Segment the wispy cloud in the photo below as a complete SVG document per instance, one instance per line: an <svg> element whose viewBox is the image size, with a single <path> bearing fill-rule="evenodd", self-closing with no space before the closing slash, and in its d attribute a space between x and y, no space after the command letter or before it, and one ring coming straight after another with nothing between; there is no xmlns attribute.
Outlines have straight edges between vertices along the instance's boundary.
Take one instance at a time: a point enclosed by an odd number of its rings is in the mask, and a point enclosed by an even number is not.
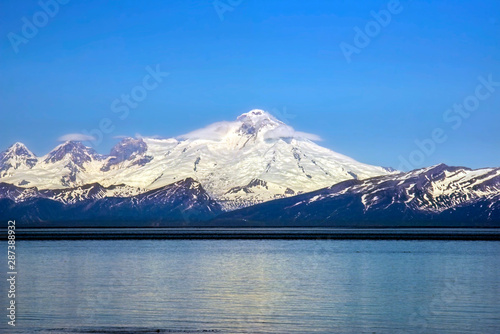
<svg viewBox="0 0 500 334"><path fill-rule="evenodd" d="M92 136L78 133L69 133L71 134L66 134L58 138L58 141L64 142L67 141L91 141L96 140L96 138Z"/></svg>
<svg viewBox="0 0 500 334"><path fill-rule="evenodd" d="M136 139L165 139L165 137L158 135L156 135L144 136L139 133L136 133L135 136ZM123 137L126 138L128 137Z"/></svg>
<svg viewBox="0 0 500 334"><path fill-rule="evenodd" d="M177 138L182 140L191 139L199 139L218 140L222 139L234 126L235 122L219 122L208 125L208 126L188 133L177 137Z"/></svg>
<svg viewBox="0 0 500 334"><path fill-rule="evenodd" d="M117 135L112 137L114 139L123 139L128 138L131 136L121 135Z"/></svg>
<svg viewBox="0 0 500 334"><path fill-rule="evenodd" d="M290 126L286 125L280 125L280 126L265 133L265 138L268 139L291 138L301 139L305 139L313 141L322 141L321 137L317 135L309 133L297 131Z"/></svg>
<svg viewBox="0 0 500 334"><path fill-rule="evenodd" d="M183 140L190 139L220 140L231 131L237 131L241 126L242 122L217 122L205 127L177 137L177 139ZM313 141L321 141L320 136L313 134L297 131L292 127L282 123L276 123L275 128L264 130L263 135L265 139L294 138L299 139L305 139Z"/></svg>

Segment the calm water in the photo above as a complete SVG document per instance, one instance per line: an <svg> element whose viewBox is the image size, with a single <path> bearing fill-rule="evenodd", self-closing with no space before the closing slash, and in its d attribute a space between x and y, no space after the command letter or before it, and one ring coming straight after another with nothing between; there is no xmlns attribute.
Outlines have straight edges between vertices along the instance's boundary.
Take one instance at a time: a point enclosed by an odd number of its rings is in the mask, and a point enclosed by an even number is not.
<svg viewBox="0 0 500 334"><path fill-rule="evenodd" d="M405 333L500 333L500 242L434 241L250 240L131 240L105 241L19 241L17 245L18 276L17 283L18 316L16 331L6 326L5 310L0 325L0 331L7 333L153 333L158 331L169 333ZM0 284L2 310L7 306L7 286L5 278ZM0 242L2 248L6 250L7 242Z"/></svg>

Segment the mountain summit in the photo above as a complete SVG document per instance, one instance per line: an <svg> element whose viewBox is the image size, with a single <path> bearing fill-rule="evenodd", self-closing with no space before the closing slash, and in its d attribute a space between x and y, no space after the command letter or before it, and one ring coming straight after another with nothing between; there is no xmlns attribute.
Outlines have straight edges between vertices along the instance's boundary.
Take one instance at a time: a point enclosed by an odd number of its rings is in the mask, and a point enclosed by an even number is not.
<svg viewBox="0 0 500 334"><path fill-rule="evenodd" d="M9 173L15 170L20 169L30 169L34 167L38 161L35 155L30 151L27 148L24 144L17 142L12 145L5 151L0 154L0 178L9 176Z"/></svg>
<svg viewBox="0 0 500 334"><path fill-rule="evenodd" d="M68 141L58 146L50 152L44 160L45 163L55 163L64 159L71 161L76 165L82 168L84 164L92 161L93 160L101 160L100 156L92 149L85 146L80 142L74 141Z"/></svg>
<svg viewBox="0 0 500 334"><path fill-rule="evenodd" d="M250 135L257 134L264 129L274 129L285 124L281 122L274 117L270 114L262 110L255 109L247 113L240 115L236 120L242 123L240 129L241 133Z"/></svg>
<svg viewBox="0 0 500 334"><path fill-rule="evenodd" d="M314 142L319 137L298 131L264 111L256 109L240 115L236 120L219 122L175 138L165 139L142 138L138 139L126 138L116 145L108 156L100 156L93 150L78 142L67 142L58 146L47 155L39 159L28 154L29 158L20 158L28 149L17 151L10 149L0 155L1 161L8 172L0 175L0 181L17 186L36 187L40 189L67 189L96 183L104 187L125 186L128 193L132 188L134 194L158 189L185 179L195 179L224 209L228 210L324 188L345 180L361 179L393 173L385 168L364 164L320 146ZM16 159L21 163L9 163L9 159Z"/></svg>
<svg viewBox="0 0 500 334"><path fill-rule="evenodd" d="M148 138L123 138L105 157L79 142L71 141L63 143L39 159L21 143L16 143L0 154L0 219L20 219L26 226L92 226L133 224L137 226L239 226L339 226L346 227L439 226L498 227L500 223L500 168L472 169L441 164L405 173L362 163L318 145L316 136L298 131L263 110L252 110L231 121L218 122L178 137L166 139Z"/></svg>

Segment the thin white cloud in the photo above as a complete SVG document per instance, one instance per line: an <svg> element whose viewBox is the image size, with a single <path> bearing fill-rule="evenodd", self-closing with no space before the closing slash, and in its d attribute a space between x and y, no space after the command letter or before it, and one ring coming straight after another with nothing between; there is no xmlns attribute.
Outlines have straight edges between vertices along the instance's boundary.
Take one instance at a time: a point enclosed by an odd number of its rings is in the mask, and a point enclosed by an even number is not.
<svg viewBox="0 0 500 334"><path fill-rule="evenodd" d="M176 137L181 140L192 139L199 139L218 140L222 139L230 130L234 122L219 122L208 125L207 127L193 131L183 135Z"/></svg>
<svg viewBox="0 0 500 334"><path fill-rule="evenodd" d="M158 135L144 136L139 133L136 133L135 136L136 139L164 139L165 137ZM123 137L126 138L128 137Z"/></svg>
<svg viewBox="0 0 500 334"><path fill-rule="evenodd" d="M317 135L304 132L297 131L292 127L284 124L270 130L265 133L265 138L268 139L291 138L301 139L305 139L313 141L322 141L321 137Z"/></svg>
<svg viewBox="0 0 500 334"><path fill-rule="evenodd" d="M232 130L234 131L240 127L242 123L237 121L238 122L219 122L211 124L206 127L188 133L177 137L178 140L197 139L204 139L217 141L220 140ZM293 138L300 139L305 139L313 141L320 141L322 140L318 135L297 131L292 127L280 122L281 123L276 123L276 128L265 130L263 134L265 139Z"/></svg>
<svg viewBox="0 0 500 334"><path fill-rule="evenodd" d="M88 135L77 133L69 133L71 134L66 134L58 138L58 141L64 142L69 141L95 141L96 139L95 137Z"/></svg>
<svg viewBox="0 0 500 334"><path fill-rule="evenodd" d="M294 137L296 138L300 138L307 139L313 141L322 141L322 138L318 135L304 132L296 131Z"/></svg>

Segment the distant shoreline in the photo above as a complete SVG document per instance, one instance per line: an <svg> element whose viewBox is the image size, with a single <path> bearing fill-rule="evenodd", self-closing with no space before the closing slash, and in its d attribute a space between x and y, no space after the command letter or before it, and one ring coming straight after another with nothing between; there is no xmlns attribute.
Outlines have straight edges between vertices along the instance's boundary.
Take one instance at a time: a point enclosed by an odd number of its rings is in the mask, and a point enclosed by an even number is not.
<svg viewBox="0 0 500 334"><path fill-rule="evenodd" d="M353 240L465 240L500 241L500 228L217 228L216 228L21 228L16 230L16 240L113 240L136 239L271 239L293 240L320 239L325 240L329 239L336 240L340 239ZM2 240L6 240L7 234L5 229L3 236Z"/></svg>

